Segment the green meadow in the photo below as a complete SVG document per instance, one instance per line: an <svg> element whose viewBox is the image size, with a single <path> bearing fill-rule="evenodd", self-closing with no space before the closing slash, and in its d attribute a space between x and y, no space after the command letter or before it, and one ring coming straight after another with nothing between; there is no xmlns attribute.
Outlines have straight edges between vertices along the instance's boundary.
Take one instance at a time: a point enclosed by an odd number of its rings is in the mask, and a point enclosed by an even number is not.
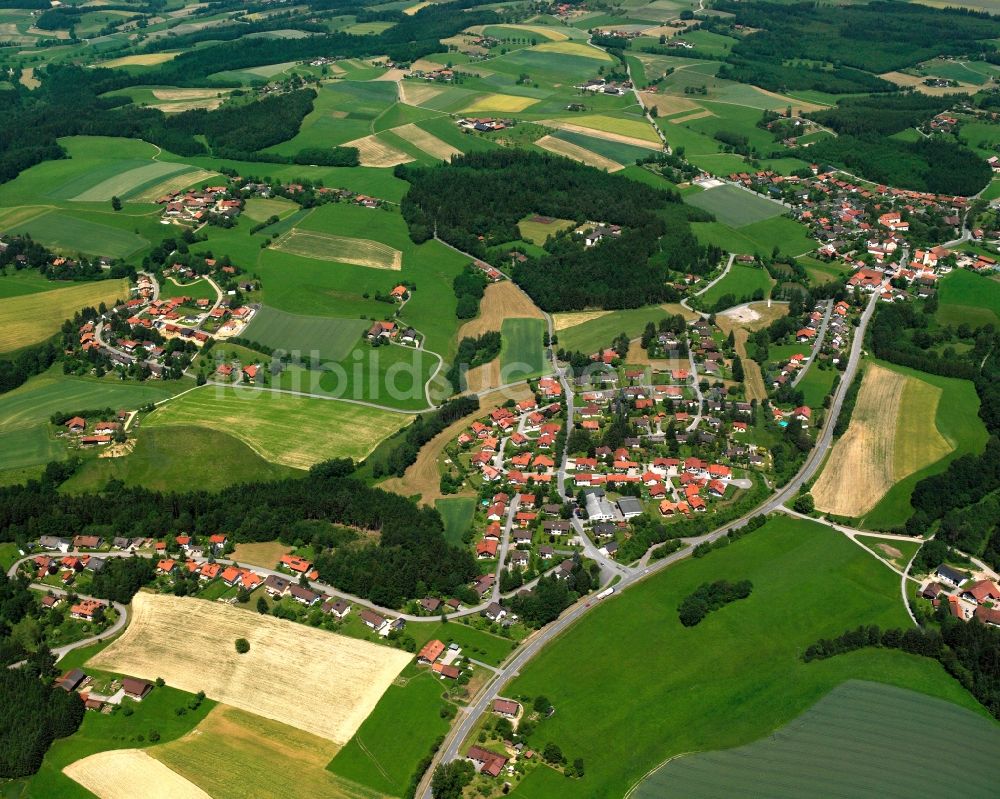
<svg viewBox="0 0 1000 799"><path fill-rule="evenodd" d="M865 650L806 665L799 656L810 643L862 624L906 627L911 624L900 599L898 576L839 533L815 523L779 516L747 537L701 559L687 560L602 603L529 662L504 694L527 699L544 694L557 710L534 731L530 742L536 747L555 741L570 760L582 756L587 768L582 784L542 767L530 772L519 789L527 797L576 797L583 788L588 796L620 796L658 764L681 753L723 750L753 742L788 723L845 680L864 679L898 686L951 701L982 716L986 712L937 662L897 651ZM677 604L701 583L720 579L753 581L752 596L716 611L695 627L683 627L678 620Z"/></svg>
<svg viewBox="0 0 1000 799"><path fill-rule="evenodd" d="M955 270L941 279L939 289L939 307L934 317L943 325L951 324L956 326L965 323L974 327L988 324L997 325L1000 321L1000 283L992 278L980 275L964 270Z"/></svg>
<svg viewBox="0 0 1000 799"><path fill-rule="evenodd" d="M778 203L766 199L754 193L726 184L689 196L685 201L713 214L720 223L738 228L784 214L786 209Z"/></svg>
<svg viewBox="0 0 1000 799"><path fill-rule="evenodd" d="M241 336L272 348L293 352L297 351L310 358L312 352L318 352L321 359L341 360L347 356L370 325L363 320L315 316L299 316L267 306L262 306Z"/></svg>
<svg viewBox="0 0 1000 799"><path fill-rule="evenodd" d="M503 382L510 382L532 375L537 375L547 371L543 341L543 336L546 328L543 319L504 319L501 328L502 347L500 357Z"/></svg>
<svg viewBox="0 0 1000 799"><path fill-rule="evenodd" d="M717 283L700 296L700 300L708 307L713 307L718 300L727 295L731 295L738 304L743 301L749 301L755 292L762 290L766 298L772 284L772 280L766 269L734 263L727 274Z"/></svg>
<svg viewBox="0 0 1000 799"><path fill-rule="evenodd" d="M435 507L441 515L444 526L445 537L451 543L457 546L463 544L463 537L470 528L473 520L477 501L475 497L454 497L438 499L435 503Z"/></svg>

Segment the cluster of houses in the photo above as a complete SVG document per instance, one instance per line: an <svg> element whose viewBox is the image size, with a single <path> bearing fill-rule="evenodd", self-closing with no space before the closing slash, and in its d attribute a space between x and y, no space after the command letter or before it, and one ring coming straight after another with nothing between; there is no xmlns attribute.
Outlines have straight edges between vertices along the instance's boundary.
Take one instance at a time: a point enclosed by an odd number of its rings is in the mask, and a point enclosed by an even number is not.
<svg viewBox="0 0 1000 799"><path fill-rule="evenodd" d="M594 78L574 87L579 90L599 94L615 95L615 96L627 94L633 87L632 82L627 80L623 82L608 81L603 78Z"/></svg>
<svg viewBox="0 0 1000 799"><path fill-rule="evenodd" d="M520 743L503 740L504 753L499 753L478 745L473 745L467 750L465 758L472 763L477 773L493 778L499 777L503 772L514 773L514 763L519 757L528 760L534 759L534 752ZM511 721L515 729L524 712L523 708L518 702L502 698L495 698L492 703L490 709L493 714Z"/></svg>
<svg viewBox="0 0 1000 799"><path fill-rule="evenodd" d="M974 617L985 624L1000 628L1000 588L994 580L982 578L974 579L967 573L942 563L933 573L930 580L921 587L920 596L931 601L934 607L939 607L942 603L946 603L950 614L961 621L967 621Z"/></svg>
<svg viewBox="0 0 1000 799"><path fill-rule="evenodd" d="M420 334L411 326L403 326L394 321L383 320L374 322L364 334L364 338L374 344L393 342L410 346L419 346L421 339Z"/></svg>
<svg viewBox="0 0 1000 799"><path fill-rule="evenodd" d="M55 680L55 685L67 692L77 692L84 703L85 709L109 714L126 697L136 702L141 702L154 688L153 684L146 680L130 677L123 677L120 681L116 680L111 683L112 692L108 695L98 694L94 689L92 677L77 667L63 674Z"/></svg>
<svg viewBox="0 0 1000 799"><path fill-rule="evenodd" d="M226 186L209 186L200 189L172 192L157 199L156 203L163 206L163 222L167 224L176 223L190 223L199 224L206 221L213 215L234 218L242 212L243 200L238 197L230 196L230 188Z"/></svg>
<svg viewBox="0 0 1000 799"><path fill-rule="evenodd" d="M131 412L121 408L117 413L115 420L102 420L88 423L86 418L79 416L74 416L67 420L62 425L78 444L82 448L107 445L113 442L117 436L124 432L131 416Z"/></svg>
<svg viewBox="0 0 1000 799"><path fill-rule="evenodd" d="M480 118L464 117L457 120L458 126L465 130L481 132L490 132L503 130L514 126L515 122L509 119L489 118Z"/></svg>
<svg viewBox="0 0 1000 799"><path fill-rule="evenodd" d="M810 352L820 333L824 317L829 313L826 334L817 357L834 365L839 364L849 348L854 328L850 322L856 311L848 302L841 300L831 304L828 311L825 302L820 302L807 314L795 336L797 342L803 346L803 350L777 362L767 370L766 384L775 390L789 384L794 384L811 362ZM809 408L793 410L792 416L798 416L800 410L804 410L807 421L809 417ZM775 408L775 413L781 413L780 409Z"/></svg>

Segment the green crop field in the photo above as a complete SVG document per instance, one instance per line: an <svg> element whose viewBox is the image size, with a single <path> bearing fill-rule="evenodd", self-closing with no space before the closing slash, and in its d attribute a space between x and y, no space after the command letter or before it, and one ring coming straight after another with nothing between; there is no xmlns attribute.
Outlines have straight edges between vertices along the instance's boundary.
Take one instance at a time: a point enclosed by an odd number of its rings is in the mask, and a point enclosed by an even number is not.
<svg viewBox="0 0 1000 799"><path fill-rule="evenodd" d="M99 307L102 302L112 306L117 299L127 299L129 295L128 281L111 279L102 281L54 284L61 287L0 299L0 352L10 352L42 341L57 333L63 322L85 307Z"/></svg>
<svg viewBox="0 0 1000 799"><path fill-rule="evenodd" d="M934 317L943 325L951 324L956 326L965 323L973 327L989 324L996 325L1000 324L1000 281L964 270L954 270L940 281L939 307Z"/></svg>
<svg viewBox="0 0 1000 799"><path fill-rule="evenodd" d="M447 732L448 722L439 715L444 703L441 697L442 689L439 681L426 670L406 679L405 685L391 684L374 709L352 738L327 766L334 774L391 796L402 796L420 760L428 755L435 738Z"/></svg>
<svg viewBox="0 0 1000 799"><path fill-rule="evenodd" d="M435 504L444 524L445 536L450 543L459 546L463 544L463 537L471 526L476 506L476 499L472 497L439 498Z"/></svg>
<svg viewBox="0 0 1000 799"><path fill-rule="evenodd" d="M962 784L963 793L972 796L991 796L1000 778L1000 762L989 753L1000 750L1000 725L954 704L889 685L853 680L839 686L794 721L767 738L736 749L678 758L650 775L631 796L635 799L707 799L736 792L742 795L787 799L805 796L863 796L901 797L921 794L929 784ZM935 734L946 751L934 757L925 757L927 719L933 719Z"/></svg>
<svg viewBox="0 0 1000 799"><path fill-rule="evenodd" d="M766 270L762 268L734 263L725 277L700 296L700 300L708 307L713 307L718 300L727 295L734 297L737 305L742 301L748 301L756 291L761 290L766 297L773 282Z"/></svg>
<svg viewBox="0 0 1000 799"><path fill-rule="evenodd" d="M244 213L248 218L260 223L273 216L285 217L289 213L298 210L299 206L293 201L281 198L264 199L260 198L252 198L246 201Z"/></svg>
<svg viewBox="0 0 1000 799"><path fill-rule="evenodd" d="M243 337L259 342L273 349L280 349L290 352L301 352L305 358L316 352L319 358L339 361L345 358L359 341L361 336L370 325L363 320L313 316L299 316L264 305L256 314L243 333Z"/></svg>
<svg viewBox="0 0 1000 799"><path fill-rule="evenodd" d="M736 228L784 214L786 209L778 203L766 199L754 193L727 184L688 196L685 201L711 213L722 223Z"/></svg>
<svg viewBox="0 0 1000 799"><path fill-rule="evenodd" d="M41 276L36 270L27 269L8 272L0 275L0 300L64 288L68 286L67 282L51 281Z"/></svg>
<svg viewBox="0 0 1000 799"><path fill-rule="evenodd" d="M882 499L861 519L861 526L870 529L886 530L901 527L913 513L909 500L918 481L926 477L943 472L951 461L965 454L982 452L989 435L978 414L979 398L971 381L938 376L879 361L879 366L913 377L942 389L935 416L935 425L941 435L954 449L943 458L896 483Z"/></svg>
<svg viewBox="0 0 1000 799"><path fill-rule="evenodd" d="M632 164L637 160L646 158L649 154L649 150L644 148L587 135L573 131L565 130L557 130L553 136L625 165Z"/></svg>
<svg viewBox="0 0 1000 799"><path fill-rule="evenodd" d="M543 341L543 335L545 331L545 322L540 319L504 319L501 328L502 343L501 354L501 374L504 382L510 382L547 371Z"/></svg>
<svg viewBox="0 0 1000 799"><path fill-rule="evenodd" d="M126 700L134 711L132 715L126 716L121 713L107 715L91 712L86 713L80 729L70 737L55 741L45 756L39 772L29 779L21 796L25 799L47 799L54 796L63 799L93 799L93 794L62 773L63 768L76 761L93 754L113 749L144 748L154 745L147 738L149 731L154 728L158 733L160 745L184 736L196 727L216 704L213 700L205 699L198 709L181 715L175 713L176 708L185 706L194 696L167 686L154 688L142 702L136 703Z"/></svg>
<svg viewBox="0 0 1000 799"><path fill-rule="evenodd" d="M195 484L202 490L215 491L242 482L264 482L301 474L295 470L268 462L242 442L227 434L207 428L178 426L167 428L152 427L140 431L133 451L126 456L113 458L91 458L85 461L77 472L59 488L70 493L99 490L111 479L119 480L126 484L160 491L183 490Z"/></svg>
<svg viewBox="0 0 1000 799"><path fill-rule="evenodd" d="M799 656L817 638L833 636L861 624L908 627L911 623L901 602L898 576L841 534L819 524L778 516L744 539L700 559L688 560L631 588L594 609L526 665L504 695L528 698L544 694L557 709L552 717L540 723L530 739L533 746L555 741L570 760L583 757L587 773L582 784L541 767L529 773L520 790L528 797L577 797L582 786L588 796L621 796L655 766L678 754L725 749L753 742L788 723L838 685L850 679L865 679L897 685L954 702L985 717L985 711L937 662L897 651L865 650L806 665ZM752 596L714 612L695 627L683 627L678 620L677 604L701 583L720 579L753 581Z"/></svg>
<svg viewBox="0 0 1000 799"><path fill-rule="evenodd" d="M148 246L149 240L129 231L59 212L52 211L10 228L7 232L16 235L28 234L38 241L55 250L72 255L80 253L121 258L131 255Z"/></svg>
<svg viewBox="0 0 1000 799"><path fill-rule="evenodd" d="M120 381L113 377L101 379L64 376L54 368L44 374L33 377L24 385L0 396L0 469L7 470L63 459L67 453L64 445L49 435L49 417L55 413L108 407L134 409L145 404L165 399L191 385L190 381L133 383Z"/></svg>
<svg viewBox="0 0 1000 799"><path fill-rule="evenodd" d="M306 468L317 462L336 457L349 457L360 460L372 450L377 443L410 420L409 415L333 400L309 398L273 391L206 386L182 396L158 408L144 423L144 427L163 426L205 427L227 433L241 440L262 457L272 462L296 468Z"/></svg>
<svg viewBox="0 0 1000 799"><path fill-rule="evenodd" d="M720 222L692 223L692 230L701 243L715 244L728 251L743 254L756 254L769 255L776 246L781 253L796 256L812 252L816 247L816 242L809 237L804 226L790 217L779 216L746 225L738 229L724 225Z"/></svg>

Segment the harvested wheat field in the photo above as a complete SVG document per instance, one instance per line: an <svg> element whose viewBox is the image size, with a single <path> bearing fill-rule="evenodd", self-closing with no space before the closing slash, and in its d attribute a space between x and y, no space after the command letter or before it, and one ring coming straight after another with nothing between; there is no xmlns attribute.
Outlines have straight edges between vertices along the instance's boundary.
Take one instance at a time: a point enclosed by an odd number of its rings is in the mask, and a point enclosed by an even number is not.
<svg viewBox="0 0 1000 799"><path fill-rule="evenodd" d="M409 105L418 106L429 101L442 93L444 89L422 82L402 80L399 84L399 97L401 102Z"/></svg>
<svg viewBox="0 0 1000 799"><path fill-rule="evenodd" d="M491 388L500 385L501 376L500 373L500 360L497 358L492 361L469 370L466 374L466 387L468 391L477 393Z"/></svg>
<svg viewBox="0 0 1000 799"><path fill-rule="evenodd" d="M875 506L894 484L921 468L940 459L952 449L935 427L935 417L941 390L925 382L873 364L865 374L848 430L834 447L828 461L812 491L816 506L819 510L849 517L861 516Z"/></svg>
<svg viewBox="0 0 1000 799"><path fill-rule="evenodd" d="M171 89L152 89L153 95L158 99L166 101L197 100L213 98L220 94L227 95L231 90L207 89L195 89L173 88Z"/></svg>
<svg viewBox="0 0 1000 799"><path fill-rule="evenodd" d="M555 333L605 316L613 312L605 310L595 310L593 311L580 311L556 313L552 315L553 319L553 328Z"/></svg>
<svg viewBox="0 0 1000 799"><path fill-rule="evenodd" d="M415 15L419 11L433 4L430 2L425 1L416 3L416 4L403 9L403 13L409 16Z"/></svg>
<svg viewBox="0 0 1000 799"><path fill-rule="evenodd" d="M533 318L544 319L544 314L522 290L513 282L505 281L488 285L480 304L480 315L462 325L457 335L458 341L466 337L474 338L490 331L500 331L504 320L510 318Z"/></svg>
<svg viewBox="0 0 1000 799"><path fill-rule="evenodd" d="M70 764L62 770L65 774L101 799L134 799L139 796L145 799L213 799L210 795L142 750L136 749L121 749L97 753Z"/></svg>
<svg viewBox="0 0 1000 799"><path fill-rule="evenodd" d="M656 371L666 371L676 369L689 369L689 362L687 358L652 358L648 356L648 351L642 348L639 340L632 340L626 356L626 363L630 365L647 366Z"/></svg>
<svg viewBox="0 0 1000 799"><path fill-rule="evenodd" d="M281 556L290 552L293 548L278 541L256 543L238 543L230 556L233 561L242 565L254 565L266 568L275 568Z"/></svg>
<svg viewBox="0 0 1000 799"><path fill-rule="evenodd" d="M373 79L375 82L400 82L408 73L408 71L396 68L391 68L386 70L383 74Z"/></svg>
<svg viewBox="0 0 1000 799"><path fill-rule="evenodd" d="M379 484L381 488L406 496L421 495L420 503L433 507L435 501L444 496L440 491L440 477L439 462L446 446L451 442L476 419L501 406L510 399L518 401L534 396L526 384L519 384L513 387L485 395L480 399L480 410L475 411L451 424L420 449L416 461L406 469L402 478L394 477Z"/></svg>
<svg viewBox="0 0 1000 799"><path fill-rule="evenodd" d="M390 167L415 160L405 153L380 140L375 134L346 143L344 147L356 147L359 151L359 161L361 166L370 167Z"/></svg>
<svg viewBox="0 0 1000 799"><path fill-rule="evenodd" d="M746 346L749 336L748 329L740 327L734 330L734 348L741 361L744 371L744 384L748 400L756 400L760 402L767 398L767 391L760 366L757 362L748 357Z"/></svg>
<svg viewBox="0 0 1000 799"><path fill-rule="evenodd" d="M378 795L342 779L325 768L339 750L336 744L271 720L224 705L217 705L193 732L180 739L149 749L150 755L210 793L213 799L270 799L274 797L315 797L319 799L366 799Z"/></svg>
<svg viewBox="0 0 1000 799"><path fill-rule="evenodd" d="M614 172L622 169L624 165L572 143L547 134L535 142L536 146L548 151L609 172Z"/></svg>
<svg viewBox="0 0 1000 799"><path fill-rule="evenodd" d="M881 73L880 77L899 86L913 89L926 95L939 96L950 94L965 93L969 94L977 92L980 87L966 83L960 83L954 87L933 87L922 84L926 77L910 75L902 72L894 72Z"/></svg>
<svg viewBox="0 0 1000 799"><path fill-rule="evenodd" d="M221 603L140 592L133 600L133 619L123 635L87 663L92 667L148 679L163 678L169 685L194 693L203 690L208 697L344 745L349 740L411 657L408 653L240 609ZM235 652L234 641L246 637L251 651L242 655Z"/></svg>
<svg viewBox="0 0 1000 799"><path fill-rule="evenodd" d="M130 202L154 202L158 199L170 193L178 191L216 176L218 173L207 170L199 169L194 171L188 171L172 176L140 193L126 198Z"/></svg>
<svg viewBox="0 0 1000 799"><path fill-rule="evenodd" d="M392 131L411 144L433 157L443 160L450 160L453 155L461 155L462 151L422 129L415 124L411 123L396 128Z"/></svg>
<svg viewBox="0 0 1000 799"><path fill-rule="evenodd" d="M270 248L317 260L332 261L388 270L401 270L403 254L398 250L376 241L338 236L324 233L293 228L274 242Z"/></svg>
<svg viewBox="0 0 1000 799"><path fill-rule="evenodd" d="M650 108L655 106L660 117L665 117L683 112L702 110L702 106L686 98L670 95L661 95L651 92L640 92L640 96L644 106Z"/></svg>
<svg viewBox="0 0 1000 799"><path fill-rule="evenodd" d="M33 67L26 67L21 69L21 73L19 79L20 83L29 89L34 89L41 85L40 81L35 76L35 71Z"/></svg>

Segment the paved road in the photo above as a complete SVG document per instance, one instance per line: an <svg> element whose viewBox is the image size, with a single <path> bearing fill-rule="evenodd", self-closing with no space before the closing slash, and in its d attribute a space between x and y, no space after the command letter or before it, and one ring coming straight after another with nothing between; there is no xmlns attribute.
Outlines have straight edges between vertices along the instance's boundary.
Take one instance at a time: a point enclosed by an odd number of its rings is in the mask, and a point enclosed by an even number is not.
<svg viewBox="0 0 1000 799"><path fill-rule="evenodd" d="M833 429L847 391L855 376L862 356L864 335L880 296L876 293L871 297L855 332L849 359L823 428L813 449L795 477L756 509L706 535L687 540L683 548L646 568L632 571L614 586L614 595L606 600L596 600L594 596L585 597L565 611L560 618L528 639L481 690L473 704L462 712L433 761L417 794L426 799L431 799L428 776L437 764L455 759L463 742L468 738L478 719L500 693L504 686L519 674L521 668L545 646L601 601L609 601L636 583L688 557L698 544L719 539L731 530L743 526L751 517L776 511L797 495L802 485L811 480L823 461L827 450L832 443Z"/></svg>

